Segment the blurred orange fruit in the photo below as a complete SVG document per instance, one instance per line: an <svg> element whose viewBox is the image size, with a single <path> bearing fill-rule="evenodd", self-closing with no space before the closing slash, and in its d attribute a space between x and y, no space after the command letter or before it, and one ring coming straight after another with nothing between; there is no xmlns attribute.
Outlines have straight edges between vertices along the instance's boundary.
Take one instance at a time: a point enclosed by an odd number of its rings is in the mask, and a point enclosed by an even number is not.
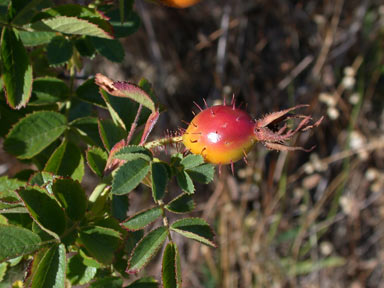
<svg viewBox="0 0 384 288"><path fill-rule="evenodd" d="M186 8L196 4L202 0L157 0L160 2L165 5L172 7L179 8Z"/></svg>

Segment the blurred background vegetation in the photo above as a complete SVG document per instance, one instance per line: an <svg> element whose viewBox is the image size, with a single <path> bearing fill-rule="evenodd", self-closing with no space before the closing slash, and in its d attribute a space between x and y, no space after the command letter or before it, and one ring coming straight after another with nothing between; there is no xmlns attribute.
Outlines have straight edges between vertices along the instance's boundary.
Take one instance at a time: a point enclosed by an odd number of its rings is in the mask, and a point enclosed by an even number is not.
<svg viewBox="0 0 384 288"><path fill-rule="evenodd" d="M101 57L89 60L78 75L78 83L98 72L117 80L137 81L142 77L149 79L167 110L161 117L155 135L163 136L165 131L185 127L182 120L191 121L194 100L202 106L204 97L211 106L235 95L238 103L256 118L268 113L304 103L312 105L305 112L317 119L324 115L325 119L320 127L310 133L299 135L292 144L306 147L317 146L313 152L273 152L258 144L249 155L247 163L236 163L234 175L226 168L210 186L199 186L195 196L198 205L195 213L212 224L217 234L218 248L214 250L179 238L175 239L180 248L185 287L384 287L384 54L384 5L382 0L301 0L206 0L188 9L178 10L139 0L134 3L143 23L138 32L123 40L125 55L123 63L113 63ZM130 196L132 213L148 206L151 193L140 191ZM12 175L19 169L14 158L0 151L1 174ZM152 275L159 275L161 267L159 258L152 266ZM84 180L92 185L93 178ZM68 4L73 1L55 1Z"/></svg>

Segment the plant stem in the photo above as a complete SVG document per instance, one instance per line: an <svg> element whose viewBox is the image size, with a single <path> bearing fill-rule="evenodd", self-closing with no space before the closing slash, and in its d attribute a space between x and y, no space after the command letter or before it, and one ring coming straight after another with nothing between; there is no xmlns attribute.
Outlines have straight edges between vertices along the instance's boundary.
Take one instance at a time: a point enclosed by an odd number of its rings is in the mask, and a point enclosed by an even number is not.
<svg viewBox="0 0 384 288"><path fill-rule="evenodd" d="M126 145L128 145L131 141L134 133L136 129L140 114L141 114L142 108L142 104L140 104L137 111L135 118L132 124L131 125L129 133L126 141Z"/></svg>
<svg viewBox="0 0 384 288"><path fill-rule="evenodd" d="M157 203L160 207L162 209L163 225L167 228L168 232L168 237L169 241L173 242L172 237L170 232L170 228L168 219L165 213L164 204L165 203L161 200L158 200Z"/></svg>
<svg viewBox="0 0 384 288"><path fill-rule="evenodd" d="M177 143L182 142L182 136L177 136L173 137L168 137L159 139L149 142L144 145L145 148L150 149L154 148L155 147L162 146L173 143Z"/></svg>

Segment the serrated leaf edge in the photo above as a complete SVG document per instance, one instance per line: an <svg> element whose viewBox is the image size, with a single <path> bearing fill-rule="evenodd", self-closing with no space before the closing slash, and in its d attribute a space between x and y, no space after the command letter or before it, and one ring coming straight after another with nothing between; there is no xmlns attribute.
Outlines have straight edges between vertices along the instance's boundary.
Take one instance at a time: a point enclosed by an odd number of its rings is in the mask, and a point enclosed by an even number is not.
<svg viewBox="0 0 384 288"><path fill-rule="evenodd" d="M158 206L153 206L153 207L146 209L144 209L129 217L127 219L120 223L120 226L124 229L128 231L136 231L141 230L154 222L160 217L161 217L161 215L159 216L155 219L144 226L140 228L136 229L133 229L123 226L126 222L132 219L136 216L140 214L148 211L155 208L162 209Z"/></svg>
<svg viewBox="0 0 384 288"><path fill-rule="evenodd" d="M136 270L130 270L131 262L131 260L137 247L140 245L149 234L157 230L163 228L167 228L163 226L161 226L149 232L145 235L143 237L135 246L132 250L132 251L129 257L128 264L128 268L126 269L126 273L131 274L135 274L137 273L148 264L148 263L157 253L160 249L163 244L158 246L153 252L147 259L144 263L140 269ZM169 231L166 229L165 231L168 236L169 232Z"/></svg>

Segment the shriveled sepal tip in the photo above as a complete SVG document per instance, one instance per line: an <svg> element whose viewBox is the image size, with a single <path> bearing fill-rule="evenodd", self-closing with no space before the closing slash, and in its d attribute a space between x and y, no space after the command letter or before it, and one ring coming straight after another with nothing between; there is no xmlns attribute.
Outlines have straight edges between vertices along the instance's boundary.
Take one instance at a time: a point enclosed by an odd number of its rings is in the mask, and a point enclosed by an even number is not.
<svg viewBox="0 0 384 288"><path fill-rule="evenodd" d="M297 109L310 106L308 105L297 105L297 106L287 109L272 113L267 115L261 119L255 121L254 130L254 136L255 140L262 142L267 148L273 150L286 151L303 150L301 151L310 152L316 147L314 146L308 149L302 147L294 146L289 146L285 145L285 141L289 140L295 135L300 132L303 132L316 127L319 126L324 118L323 115L320 119L313 123L311 116L299 114L291 114L289 113ZM287 122L276 132L272 131L271 126L281 123L294 118L298 119L302 119L299 123L296 128L287 130Z"/></svg>

